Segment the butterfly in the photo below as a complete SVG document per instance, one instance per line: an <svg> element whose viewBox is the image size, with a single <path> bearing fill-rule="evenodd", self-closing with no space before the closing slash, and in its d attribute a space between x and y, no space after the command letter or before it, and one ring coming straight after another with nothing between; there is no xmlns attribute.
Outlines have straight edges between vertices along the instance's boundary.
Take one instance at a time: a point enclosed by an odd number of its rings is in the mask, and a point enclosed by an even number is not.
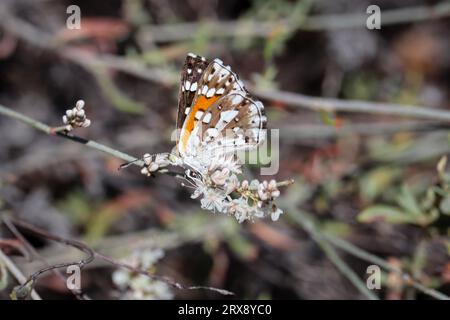
<svg viewBox="0 0 450 320"><path fill-rule="evenodd" d="M182 69L179 93L177 124L177 141L176 150L179 156L185 164L200 172L206 168L213 158L217 159L237 152L237 151L254 149L265 140L266 133L266 126L267 120L262 103L251 96L245 88L243 83L234 72L219 59L209 60L201 56L189 53L186 58Z"/></svg>
<svg viewBox="0 0 450 320"><path fill-rule="evenodd" d="M148 176L162 168L170 165L179 166L185 169L185 174L175 176L183 180L182 185L193 190L191 198L195 199L200 198L201 207L209 211L234 215L239 222L261 218L269 215L276 221L282 212L273 202L280 194L275 180L261 182L255 179L250 182L246 180L240 181L237 175L241 173L241 165L236 152L255 149L265 140L267 120L262 103L251 96L235 73L218 58L210 61L203 57L190 53L186 57L182 70L179 92L176 145L170 154L144 155L142 173Z"/></svg>

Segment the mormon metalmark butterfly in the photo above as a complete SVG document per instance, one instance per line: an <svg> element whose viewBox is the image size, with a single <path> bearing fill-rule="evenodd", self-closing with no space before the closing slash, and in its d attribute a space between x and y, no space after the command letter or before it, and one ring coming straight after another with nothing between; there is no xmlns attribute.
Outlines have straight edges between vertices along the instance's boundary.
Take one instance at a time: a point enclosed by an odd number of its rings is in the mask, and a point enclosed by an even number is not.
<svg viewBox="0 0 450 320"><path fill-rule="evenodd" d="M234 72L219 59L209 61L203 57L191 53L187 55L182 71L179 94L177 125L177 143L172 154L144 155L144 167L141 173L149 175L168 165L176 165L184 168L183 185L193 189L192 198L200 198L202 208L216 212L234 215L239 222L270 215L275 221L282 212L272 201L280 195L276 181L239 181L237 175L243 172L236 151L255 149L266 138L266 118L263 104L252 97Z"/></svg>
<svg viewBox="0 0 450 320"><path fill-rule="evenodd" d="M187 165L198 171L202 171L211 159L223 156L241 150L255 149L265 138L266 132L266 118L263 104L251 97L238 77L229 66L225 66L221 60L217 59L209 61L203 57L190 53L186 58L181 74L178 109L177 128L179 133L177 141L177 150L179 155Z"/></svg>

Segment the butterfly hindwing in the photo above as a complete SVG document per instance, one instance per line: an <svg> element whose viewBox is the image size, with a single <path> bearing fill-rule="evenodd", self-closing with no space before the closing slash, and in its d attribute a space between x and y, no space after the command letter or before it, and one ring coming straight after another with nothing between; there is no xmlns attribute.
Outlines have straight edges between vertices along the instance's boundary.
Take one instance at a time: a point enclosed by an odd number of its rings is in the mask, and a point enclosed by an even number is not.
<svg viewBox="0 0 450 320"><path fill-rule="evenodd" d="M203 148L210 149L218 149L222 148L225 152L229 152L237 150L242 150L251 149L259 145L265 138L267 121L262 103L250 97L248 93L243 91L233 91L233 92L221 98L215 103L208 108L201 118L195 131L199 138Z"/></svg>

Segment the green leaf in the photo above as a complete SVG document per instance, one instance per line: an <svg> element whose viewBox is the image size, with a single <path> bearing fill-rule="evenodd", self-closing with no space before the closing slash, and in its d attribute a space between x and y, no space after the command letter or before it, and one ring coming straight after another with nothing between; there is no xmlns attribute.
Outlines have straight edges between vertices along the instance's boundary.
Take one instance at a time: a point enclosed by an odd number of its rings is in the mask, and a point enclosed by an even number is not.
<svg viewBox="0 0 450 320"><path fill-rule="evenodd" d="M321 225L321 232L338 237L344 238L349 235L351 234L351 228L349 224L337 221L330 220L323 222Z"/></svg>
<svg viewBox="0 0 450 320"><path fill-rule="evenodd" d="M446 196L441 202L440 205L440 209L442 213L446 215L450 215L450 196Z"/></svg>
<svg viewBox="0 0 450 320"><path fill-rule="evenodd" d="M360 188L363 199L370 201L374 199L386 190L397 178L401 175L402 171L400 168L396 168L387 166L383 166L372 170L364 176L360 181Z"/></svg>
<svg viewBox="0 0 450 320"><path fill-rule="evenodd" d="M414 223L416 218L395 207L384 205L375 205L370 207L369 207L364 210L359 214L357 218L359 222L366 223L370 223L380 221L382 221L394 224Z"/></svg>
<svg viewBox="0 0 450 320"><path fill-rule="evenodd" d="M415 197L412 193L410 189L407 185L403 185L401 189L401 191L398 197L397 198L397 202L407 213L412 214L418 216L422 215L422 211Z"/></svg>

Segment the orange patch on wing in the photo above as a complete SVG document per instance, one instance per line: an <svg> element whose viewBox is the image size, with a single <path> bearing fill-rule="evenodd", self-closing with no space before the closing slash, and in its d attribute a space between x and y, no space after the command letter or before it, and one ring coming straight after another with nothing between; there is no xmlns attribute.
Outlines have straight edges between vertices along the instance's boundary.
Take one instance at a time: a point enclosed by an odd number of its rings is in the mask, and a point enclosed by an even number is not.
<svg viewBox="0 0 450 320"><path fill-rule="evenodd" d="M219 99L219 96L214 96L210 98L207 98L203 95L199 97L194 105L192 105L190 112L184 123L183 128L183 133L179 140L184 151L186 148L188 139L191 133L194 128L196 122L195 115L197 111L201 111L205 112L209 107Z"/></svg>

